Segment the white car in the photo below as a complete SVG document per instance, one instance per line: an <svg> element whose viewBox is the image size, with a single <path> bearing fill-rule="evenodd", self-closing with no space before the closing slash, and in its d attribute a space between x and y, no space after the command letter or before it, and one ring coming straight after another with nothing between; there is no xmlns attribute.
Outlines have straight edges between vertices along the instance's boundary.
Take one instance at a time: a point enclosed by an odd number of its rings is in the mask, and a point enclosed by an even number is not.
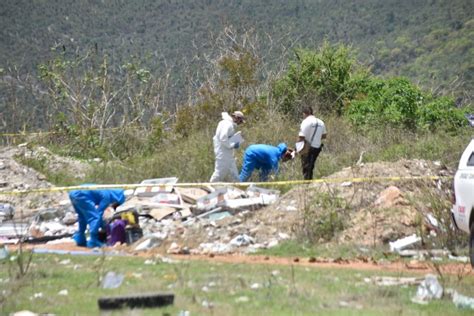
<svg viewBox="0 0 474 316"><path fill-rule="evenodd" d="M464 151L459 162L458 169L454 178L454 201L452 211L453 219L456 227L461 230L471 235L469 240L471 264L474 268L474 214L473 210L474 206L474 140L473 138Z"/></svg>

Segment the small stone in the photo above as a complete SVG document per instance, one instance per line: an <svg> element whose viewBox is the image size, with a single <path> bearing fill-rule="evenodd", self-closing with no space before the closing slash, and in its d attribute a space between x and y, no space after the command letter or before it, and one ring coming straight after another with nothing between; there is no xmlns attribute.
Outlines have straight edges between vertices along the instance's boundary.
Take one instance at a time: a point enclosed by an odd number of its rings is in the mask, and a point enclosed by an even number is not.
<svg viewBox="0 0 474 316"><path fill-rule="evenodd" d="M258 283L254 283L249 287L254 290L262 288L260 287L262 286Z"/></svg>
<svg viewBox="0 0 474 316"><path fill-rule="evenodd" d="M68 294L68 290L66 289L64 289L60 291L59 290L58 295L63 296L67 296Z"/></svg>
<svg viewBox="0 0 474 316"><path fill-rule="evenodd" d="M242 296L235 299L236 304L237 303L244 303L249 302L250 299L246 296Z"/></svg>

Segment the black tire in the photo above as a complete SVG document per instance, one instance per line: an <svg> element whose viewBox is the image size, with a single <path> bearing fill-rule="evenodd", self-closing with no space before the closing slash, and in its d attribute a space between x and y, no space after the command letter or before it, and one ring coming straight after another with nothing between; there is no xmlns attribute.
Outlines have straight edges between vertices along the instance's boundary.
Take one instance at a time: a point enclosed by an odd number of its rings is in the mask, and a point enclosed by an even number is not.
<svg viewBox="0 0 474 316"><path fill-rule="evenodd" d="M469 250L470 256L471 267L474 268L474 223L472 223L470 230Z"/></svg>

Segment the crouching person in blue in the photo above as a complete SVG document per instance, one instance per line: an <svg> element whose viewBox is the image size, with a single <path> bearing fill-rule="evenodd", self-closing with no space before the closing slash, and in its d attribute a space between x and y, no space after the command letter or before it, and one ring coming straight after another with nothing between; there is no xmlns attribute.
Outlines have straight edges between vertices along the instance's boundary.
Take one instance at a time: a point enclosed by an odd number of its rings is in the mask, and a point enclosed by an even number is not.
<svg viewBox="0 0 474 316"><path fill-rule="evenodd" d="M251 176L252 172L256 169L260 170L260 181L267 181L270 173L278 174L279 164L279 160L286 161L292 159L292 150L287 148L287 144L281 143L277 147L269 145L261 144L250 145L245 151L243 160L242 169L239 177L241 182L246 182Z"/></svg>
<svg viewBox="0 0 474 316"><path fill-rule="evenodd" d="M104 246L103 242L99 240L99 230L104 227L103 216L105 209L110 206L115 208L124 203L125 199L124 190L120 189L107 189L103 190L77 190L69 192L69 197L76 213L78 214L79 230L74 234L73 238L78 246L86 246L91 248ZM89 224L90 239L86 240L85 232L88 224Z"/></svg>

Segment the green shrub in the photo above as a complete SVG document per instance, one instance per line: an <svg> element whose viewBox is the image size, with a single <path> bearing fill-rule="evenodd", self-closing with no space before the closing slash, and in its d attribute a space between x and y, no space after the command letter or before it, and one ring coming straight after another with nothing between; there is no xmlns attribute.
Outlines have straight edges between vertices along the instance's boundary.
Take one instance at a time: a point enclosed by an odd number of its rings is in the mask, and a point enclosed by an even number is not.
<svg viewBox="0 0 474 316"><path fill-rule="evenodd" d="M299 49L295 50L295 59L289 63L288 69L285 75L274 83L273 91L278 107L283 113L290 114L294 117L298 117L302 107L309 105L318 110L324 113L333 113L342 114L344 107L348 100L351 100L358 91L358 86L363 84L367 77L367 70L357 66L355 60L351 55L350 48L343 45L332 46L326 40L318 51Z"/></svg>
<svg viewBox="0 0 474 316"><path fill-rule="evenodd" d="M365 88L367 95L365 98L352 102L346 113L351 122L358 126L362 126L366 125L373 126L378 126L388 124L395 127L402 126L411 130L416 128L417 115L419 106L422 104L424 97L420 89L412 84L405 78L394 78L389 80L373 79Z"/></svg>
<svg viewBox="0 0 474 316"><path fill-rule="evenodd" d="M420 107L417 113L418 120L417 124L420 129L428 130L432 131L438 129L448 131L454 131L460 127L468 125L465 116L465 115L472 108L457 108L453 99L446 97L443 97L435 99L430 102Z"/></svg>

